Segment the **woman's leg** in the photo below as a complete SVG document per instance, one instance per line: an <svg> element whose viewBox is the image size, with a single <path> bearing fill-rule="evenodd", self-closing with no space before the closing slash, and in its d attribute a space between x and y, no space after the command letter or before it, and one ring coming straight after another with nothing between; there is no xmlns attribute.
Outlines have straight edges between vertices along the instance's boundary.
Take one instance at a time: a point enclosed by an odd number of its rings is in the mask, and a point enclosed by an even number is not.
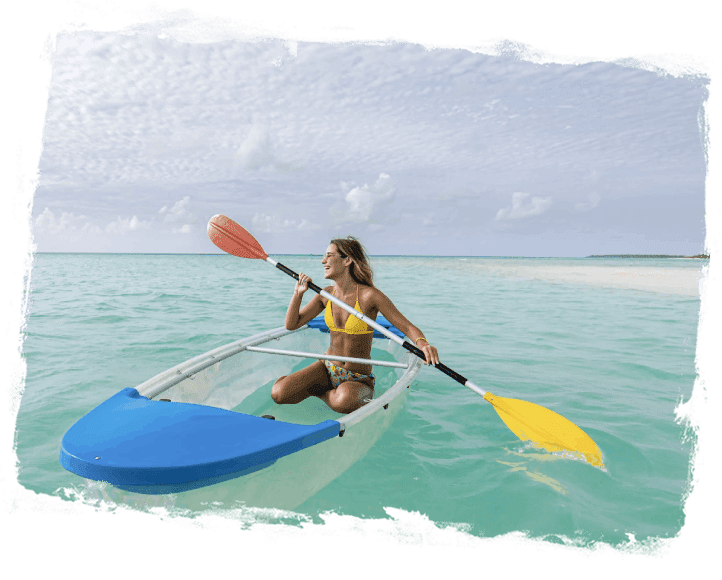
<svg viewBox="0 0 722 580"><path fill-rule="evenodd" d="M322 397L323 394L332 388L328 374L323 361L320 360L313 363L307 367L287 376L280 377L273 386L271 395L274 401L278 404L296 404L313 395Z"/></svg>
<svg viewBox="0 0 722 580"><path fill-rule="evenodd" d="M369 385L364 382L354 381L349 381L340 384L336 389L331 389L317 396L323 400L331 409L339 413L343 413L347 414L356 410L364 405L373 398L374 393L374 389Z"/></svg>

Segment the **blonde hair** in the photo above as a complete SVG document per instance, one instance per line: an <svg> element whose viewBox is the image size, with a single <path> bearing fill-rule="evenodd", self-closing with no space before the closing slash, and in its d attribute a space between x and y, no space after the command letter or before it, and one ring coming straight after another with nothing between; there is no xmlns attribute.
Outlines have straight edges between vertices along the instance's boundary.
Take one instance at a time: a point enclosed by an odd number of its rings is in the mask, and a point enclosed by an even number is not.
<svg viewBox="0 0 722 580"><path fill-rule="evenodd" d="M353 236L348 236L345 238L338 238L331 240L331 244L335 245L342 258L350 257L352 260L349 271L352 278L357 284L363 284L373 287L373 272L365 249L361 243Z"/></svg>

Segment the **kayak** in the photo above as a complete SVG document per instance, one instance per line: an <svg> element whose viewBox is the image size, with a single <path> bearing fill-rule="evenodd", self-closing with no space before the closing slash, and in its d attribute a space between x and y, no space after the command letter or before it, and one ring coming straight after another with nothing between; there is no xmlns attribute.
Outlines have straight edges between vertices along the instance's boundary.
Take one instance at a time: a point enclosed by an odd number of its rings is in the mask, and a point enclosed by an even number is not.
<svg viewBox="0 0 722 580"><path fill-rule="evenodd" d="M601 450L589 435L576 425L561 415L532 402L496 396L437 360L432 366L479 395L493 406L498 415L510 430L523 441L530 441L533 445L551 452L569 453L571 457L584 460L597 467L604 468ZM262 260L300 282L299 274L269 256L260 244L247 230L231 219L218 213L209 220L207 230L210 240L223 251L240 258ZM308 288L338 306L419 358L426 361L427 355L413 343L391 332L348 304L309 281Z"/></svg>
<svg viewBox="0 0 722 580"><path fill-rule="evenodd" d="M311 494L340 474L373 445L400 410L407 393L420 368L421 360L375 330L370 359L358 359L373 365L376 382L374 399L348 415L337 414L314 396L297 405L276 405L269 394L276 379L308 365L314 359L327 359L328 328L320 316L293 332L281 327L227 344L168 369L134 388L124 388L81 418L66 433L61 441L60 464L69 471L87 480L106 482L121 490L144 494L172 494L197 489L264 471L276 474L271 478L283 488L295 487L295 493ZM404 336L381 315L376 322L400 338ZM267 484L259 483L266 494L274 493ZM309 477L314 481L304 486L299 479ZM302 466L313 466L314 473L307 473Z"/></svg>

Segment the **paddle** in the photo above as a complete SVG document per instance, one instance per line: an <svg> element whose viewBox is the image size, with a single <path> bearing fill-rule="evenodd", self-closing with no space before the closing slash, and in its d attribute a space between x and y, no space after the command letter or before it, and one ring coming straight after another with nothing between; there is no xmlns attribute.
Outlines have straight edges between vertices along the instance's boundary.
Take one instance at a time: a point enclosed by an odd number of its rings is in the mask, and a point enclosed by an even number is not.
<svg viewBox="0 0 722 580"><path fill-rule="evenodd" d="M480 395L492 405L502 420L513 433L522 440L527 440L550 452L567 451L584 458L593 465L602 468L604 467L600 450L594 441L580 428L564 417L539 405L521 400L498 397L484 390L443 364L438 362L435 367L458 382ZM207 227L208 236L214 244L226 252L239 257L264 260L297 280L298 274L269 257L255 238L241 226L226 216L216 215L211 218ZM363 321L423 360L425 356L422 350L409 342L402 339L344 302L312 283L308 283L309 288Z"/></svg>

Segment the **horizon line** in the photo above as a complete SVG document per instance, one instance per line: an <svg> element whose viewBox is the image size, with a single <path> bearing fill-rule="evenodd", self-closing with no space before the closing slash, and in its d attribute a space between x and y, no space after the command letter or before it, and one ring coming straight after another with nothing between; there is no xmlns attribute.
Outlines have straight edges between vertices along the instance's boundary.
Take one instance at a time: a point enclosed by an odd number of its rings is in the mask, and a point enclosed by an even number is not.
<svg viewBox="0 0 722 580"><path fill-rule="evenodd" d="M627 253L623 254L598 254L583 256L537 256L515 255L448 255L412 254L369 254L369 258L378 257L413 257L436 258L544 258L548 259L561 258L579 259L594 258L709 258L708 254L702 253L692 256L688 255L656 254L636 254ZM194 253L184 252L62 252L42 251L33 254L61 254L84 255L152 255L175 256L233 256L230 254L222 252L217 253L199 252ZM320 257L324 254L306 253L271 253L267 255L280 256L309 257Z"/></svg>

